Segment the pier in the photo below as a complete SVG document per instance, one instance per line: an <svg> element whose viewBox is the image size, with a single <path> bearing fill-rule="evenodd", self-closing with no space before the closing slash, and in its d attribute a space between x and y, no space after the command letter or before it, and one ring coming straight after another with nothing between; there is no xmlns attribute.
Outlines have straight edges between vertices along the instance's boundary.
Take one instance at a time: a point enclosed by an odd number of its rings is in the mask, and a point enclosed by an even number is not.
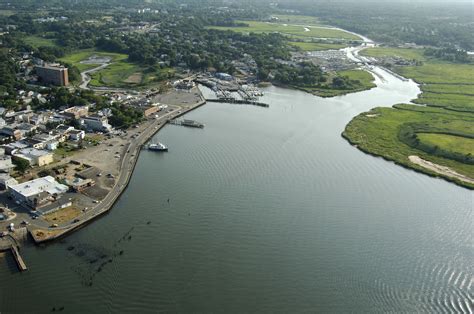
<svg viewBox="0 0 474 314"><path fill-rule="evenodd" d="M15 260L19 270L22 271L26 271L27 269L26 263L24 261L20 253L19 252L19 245L16 238L13 235L9 234L5 234L7 235L3 235L0 239L0 251L10 251Z"/></svg>
<svg viewBox="0 0 474 314"><path fill-rule="evenodd" d="M241 100L233 98L220 98L218 99L206 99L206 101L211 102L225 103L240 104L245 104L263 107L269 107L269 104L259 102L255 101L247 100Z"/></svg>
<svg viewBox="0 0 474 314"><path fill-rule="evenodd" d="M17 264L20 271L26 271L27 269L27 267L22 257L19 252L18 248L16 245L12 245L10 249L15 260Z"/></svg>
<svg viewBox="0 0 474 314"><path fill-rule="evenodd" d="M188 127L199 128L204 128L205 125L204 124L193 120L185 119L172 119L174 120L170 120L169 123L175 125L179 125Z"/></svg>

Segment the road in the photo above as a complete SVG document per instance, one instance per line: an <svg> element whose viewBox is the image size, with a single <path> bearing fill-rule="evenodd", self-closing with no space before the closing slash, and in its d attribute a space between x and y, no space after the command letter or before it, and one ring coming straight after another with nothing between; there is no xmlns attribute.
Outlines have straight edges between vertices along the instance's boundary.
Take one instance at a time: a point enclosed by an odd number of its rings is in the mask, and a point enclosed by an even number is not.
<svg viewBox="0 0 474 314"><path fill-rule="evenodd" d="M55 238L63 235L69 231L73 230L101 215L110 210L119 197L123 192L127 186L130 179L133 173L135 165L138 159L140 151L144 144L170 120L178 117L200 106L206 102L204 100L196 104L188 106L170 106L171 111L163 115L157 119L153 118L148 120L140 127L139 132L133 133L139 135L134 139L130 138L130 142L127 144L125 152L121 157L120 162L121 164L119 174L116 179L115 183L111 190L102 201L78 217L79 221L75 223L73 222L66 223L65 225L56 227L51 227L47 222L39 220L30 220L29 230L41 229L48 230L65 231L53 237ZM45 241L54 239L53 238L45 239Z"/></svg>

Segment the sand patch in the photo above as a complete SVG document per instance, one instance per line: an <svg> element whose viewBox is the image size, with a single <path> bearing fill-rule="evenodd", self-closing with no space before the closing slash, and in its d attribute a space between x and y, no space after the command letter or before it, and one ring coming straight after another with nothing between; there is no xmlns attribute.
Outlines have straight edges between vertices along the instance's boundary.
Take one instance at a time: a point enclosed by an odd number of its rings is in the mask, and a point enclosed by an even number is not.
<svg viewBox="0 0 474 314"><path fill-rule="evenodd" d="M79 62L82 64L104 64L109 63L112 59L111 57L103 56L93 55L86 59Z"/></svg>
<svg viewBox="0 0 474 314"><path fill-rule="evenodd" d="M142 82L143 74L139 72L137 72L130 75L125 81L124 79L124 83L134 84L138 84Z"/></svg>
<svg viewBox="0 0 474 314"><path fill-rule="evenodd" d="M411 162L420 166L451 178L455 178L468 183L474 184L474 179L471 178L467 176L460 174L448 167L439 165L423 159L418 156L414 155L408 157L410 161Z"/></svg>

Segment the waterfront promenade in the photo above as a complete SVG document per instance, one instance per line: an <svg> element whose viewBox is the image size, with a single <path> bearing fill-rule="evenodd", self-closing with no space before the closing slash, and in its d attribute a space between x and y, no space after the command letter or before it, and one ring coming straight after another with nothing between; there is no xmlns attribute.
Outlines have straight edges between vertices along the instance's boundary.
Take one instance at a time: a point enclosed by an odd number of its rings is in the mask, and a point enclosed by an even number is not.
<svg viewBox="0 0 474 314"><path fill-rule="evenodd" d="M119 174L113 187L103 200L94 207L90 209L75 220L77 221L65 226L51 227L35 223L29 226L30 233L36 243L41 243L53 240L62 237L71 232L84 226L96 218L108 212L112 207L126 188L130 180L141 150L145 143L170 121L182 115L203 105L207 101L200 95L200 101L194 104L186 105L173 105L169 112L157 118L153 118L149 119L140 126L140 131L134 134L138 135L133 139L131 138L124 150L125 152L120 158Z"/></svg>

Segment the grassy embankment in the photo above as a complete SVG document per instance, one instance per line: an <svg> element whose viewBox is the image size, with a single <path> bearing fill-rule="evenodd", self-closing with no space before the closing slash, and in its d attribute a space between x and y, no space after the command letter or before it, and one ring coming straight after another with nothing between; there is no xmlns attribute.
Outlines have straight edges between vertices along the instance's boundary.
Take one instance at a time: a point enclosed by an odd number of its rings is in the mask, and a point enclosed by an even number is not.
<svg viewBox="0 0 474 314"><path fill-rule="evenodd" d="M80 62L94 56L110 58L110 65L101 70L91 74L91 78L90 86L97 87L115 87L122 88L143 87L155 82L160 75L164 75L172 69L164 69L157 71L149 71L140 65L128 61L128 55L124 54L104 52L89 49L75 52L60 59L61 61L71 64L79 68L80 71L84 71L90 69L100 66L100 64L85 64Z"/></svg>
<svg viewBox="0 0 474 314"><path fill-rule="evenodd" d="M357 36L344 31L318 26L318 22L316 18L305 16L283 15L276 15L280 20L271 22L251 21L237 21L248 26L228 27L209 27L218 30L248 33L267 33L278 32L288 37L288 44L304 51L311 51L335 49L339 49L349 46L349 41L357 41L361 39ZM317 86L290 86L323 97L331 97L366 90L375 87L374 80L371 74L361 70L349 70L336 73L330 73L327 82ZM345 88L334 88L332 85L332 79L337 76L342 77L347 77L348 80ZM308 26L297 26L303 24Z"/></svg>
<svg viewBox="0 0 474 314"><path fill-rule="evenodd" d="M447 167L459 174L474 180L474 83L473 78L474 64L456 64L424 57L421 50L384 48L376 48L364 51L365 55L381 57L397 55L412 59L423 61L423 65L417 66L397 67L395 71L420 83L423 92L414 102L426 105L426 107L411 105L397 105L392 108L376 108L368 112L355 117L347 126L343 136L363 151L394 161L398 164L432 175L442 177L463 186L473 189L474 185L471 180L461 178L444 171L437 171L411 162L408 156L418 156L425 160L441 166Z"/></svg>

